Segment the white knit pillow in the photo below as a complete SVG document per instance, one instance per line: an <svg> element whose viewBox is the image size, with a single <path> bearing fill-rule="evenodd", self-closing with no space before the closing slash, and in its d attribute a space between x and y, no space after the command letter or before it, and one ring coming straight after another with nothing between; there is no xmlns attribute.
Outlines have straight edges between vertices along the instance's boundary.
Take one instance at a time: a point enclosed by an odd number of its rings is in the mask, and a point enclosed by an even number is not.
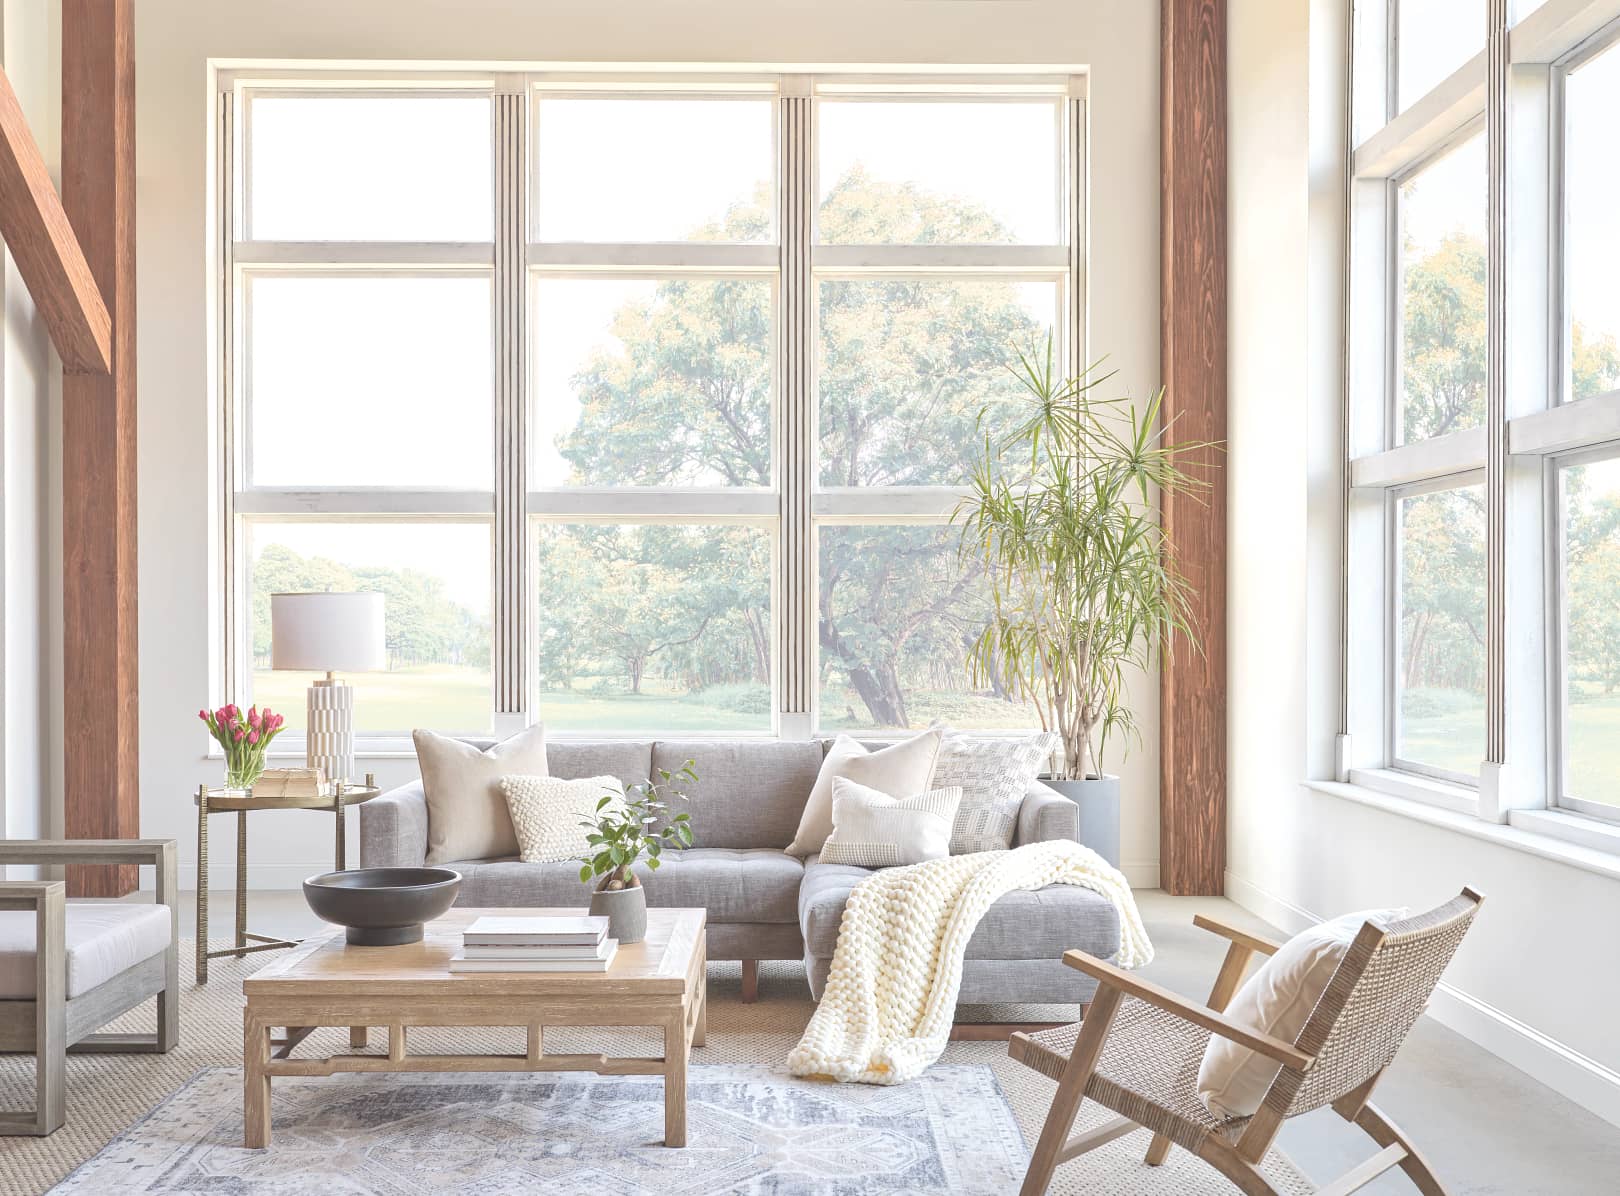
<svg viewBox="0 0 1620 1196"><path fill-rule="evenodd" d="M946 728L932 783L935 788L959 787L963 794L953 830L950 851L954 855L1009 849L1013 843L1019 811L1029 787L1062 741L1056 733L1044 732L1012 739L968 736Z"/></svg>
<svg viewBox="0 0 1620 1196"><path fill-rule="evenodd" d="M624 796L623 784L616 778L607 776L569 780L547 776L511 775L500 779L524 863L562 862L578 858L588 850L587 835L592 832L581 821L594 817L600 798L611 795L621 802Z"/></svg>
<svg viewBox="0 0 1620 1196"><path fill-rule="evenodd" d="M1232 1021L1290 1043L1295 1041L1362 926L1369 921L1385 926L1408 916L1405 907L1348 914L1308 928L1291 938L1238 989L1225 1012ZM1215 1035L1209 1041L1197 1076L1197 1091L1205 1106L1218 1117L1249 1117L1256 1113L1281 1066L1263 1055Z"/></svg>
<svg viewBox="0 0 1620 1196"><path fill-rule="evenodd" d="M954 816L962 795L959 789L934 790L901 800L842 777L833 779L832 832L820 851L820 862L873 868L908 865L947 856Z"/></svg>

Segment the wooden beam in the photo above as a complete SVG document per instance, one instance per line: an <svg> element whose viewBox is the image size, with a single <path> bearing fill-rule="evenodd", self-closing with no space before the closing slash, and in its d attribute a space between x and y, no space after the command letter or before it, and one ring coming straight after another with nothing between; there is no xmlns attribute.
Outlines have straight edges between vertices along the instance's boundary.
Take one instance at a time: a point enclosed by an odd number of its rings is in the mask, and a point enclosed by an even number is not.
<svg viewBox="0 0 1620 1196"><path fill-rule="evenodd" d="M1162 379L1166 389L1164 420L1174 426L1174 439L1225 441L1227 420L1226 121L1226 0L1162 0L1161 100L1162 104ZM1194 592L1194 617L1202 651L1180 642L1166 652L1161 671L1161 883L1170 894L1222 894L1225 868L1226 708L1226 491L1219 452L1210 452L1212 490L1193 496L1165 496L1163 519L1182 570Z"/></svg>
<svg viewBox="0 0 1620 1196"><path fill-rule="evenodd" d="M138 698L136 592L135 216L133 0L62 0L63 151L62 201L111 317L111 373L65 375L63 387L63 443L65 826L69 838L132 838L138 835ZM73 895L118 896L133 890L139 877L135 866L69 867L67 881Z"/></svg>
<svg viewBox="0 0 1620 1196"><path fill-rule="evenodd" d="M0 69L0 232L55 344L65 371L107 373L111 363L111 326L109 313L8 78Z"/></svg>

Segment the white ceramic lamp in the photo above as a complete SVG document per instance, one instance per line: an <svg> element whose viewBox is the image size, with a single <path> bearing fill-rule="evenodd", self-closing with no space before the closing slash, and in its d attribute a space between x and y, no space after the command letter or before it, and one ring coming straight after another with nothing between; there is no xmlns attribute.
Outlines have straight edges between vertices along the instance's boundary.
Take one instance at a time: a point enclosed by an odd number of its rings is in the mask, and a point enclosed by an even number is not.
<svg viewBox="0 0 1620 1196"><path fill-rule="evenodd" d="M336 678L336 673L380 671L386 667L383 597L382 593L288 593L271 595L272 669L325 672L325 680L317 680L307 691L307 758L309 767L319 767L328 780L345 781L354 775L354 745L353 688Z"/></svg>

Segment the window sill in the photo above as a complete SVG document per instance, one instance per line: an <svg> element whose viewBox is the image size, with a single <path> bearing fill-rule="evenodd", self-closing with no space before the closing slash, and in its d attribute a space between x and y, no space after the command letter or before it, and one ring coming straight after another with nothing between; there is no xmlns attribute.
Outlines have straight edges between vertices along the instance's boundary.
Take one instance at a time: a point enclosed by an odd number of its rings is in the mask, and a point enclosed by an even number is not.
<svg viewBox="0 0 1620 1196"><path fill-rule="evenodd" d="M1620 881L1620 830L1600 821L1560 811L1542 810L1513 812L1509 826L1497 824L1429 802L1381 791L1363 784L1308 780L1303 785L1312 791L1370 807L1604 876ZM1592 845L1612 842L1612 846Z"/></svg>
<svg viewBox="0 0 1620 1196"><path fill-rule="evenodd" d="M1405 799L1457 813L1472 816L1478 811L1478 790L1451 782L1393 769L1351 769L1350 783L1388 796Z"/></svg>

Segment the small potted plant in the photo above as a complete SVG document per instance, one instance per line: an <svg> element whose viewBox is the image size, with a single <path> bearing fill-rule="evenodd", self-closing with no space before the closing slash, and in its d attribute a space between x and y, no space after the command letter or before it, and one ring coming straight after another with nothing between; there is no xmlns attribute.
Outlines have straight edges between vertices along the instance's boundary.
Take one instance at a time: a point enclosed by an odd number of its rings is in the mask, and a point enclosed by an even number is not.
<svg viewBox="0 0 1620 1196"><path fill-rule="evenodd" d="M642 942L646 935L646 893L632 866L644 857L649 871L658 870L664 849L682 850L693 845L690 818L686 811L670 815L670 802L688 800L681 787L697 782L693 761L688 759L678 771L658 770L659 780L631 786L621 795L616 791L604 795L597 803L594 816L581 820L590 849L581 858L580 882L595 883L590 902L590 914L609 917L609 934L624 945Z"/></svg>
<svg viewBox="0 0 1620 1196"><path fill-rule="evenodd" d="M968 655L975 684L995 682L1037 710L1043 729L1059 733L1064 753L1049 784L1087 809L1110 818L1117 852L1119 778L1102 773L1102 752L1110 736L1138 737L1127 681L1179 638L1198 651L1192 589L1178 567L1177 547L1165 534L1154 495L1202 496L1218 445L1209 441L1172 442L1161 423L1162 389L1138 409L1128 397L1102 397L1096 391L1114 375L1094 376L1095 366L1073 379L1057 375L1050 340L1043 355L1021 355L1013 370L1026 390L1024 411L1001 437L987 436L966 496L956 512L964 561L983 569L990 593L991 615Z"/></svg>
<svg viewBox="0 0 1620 1196"><path fill-rule="evenodd" d="M286 719L267 707L261 711L256 705L245 712L233 704L227 704L215 711L201 710L197 713L224 751L226 763L225 787L231 790L249 792L265 769L267 751L270 744L283 728Z"/></svg>

